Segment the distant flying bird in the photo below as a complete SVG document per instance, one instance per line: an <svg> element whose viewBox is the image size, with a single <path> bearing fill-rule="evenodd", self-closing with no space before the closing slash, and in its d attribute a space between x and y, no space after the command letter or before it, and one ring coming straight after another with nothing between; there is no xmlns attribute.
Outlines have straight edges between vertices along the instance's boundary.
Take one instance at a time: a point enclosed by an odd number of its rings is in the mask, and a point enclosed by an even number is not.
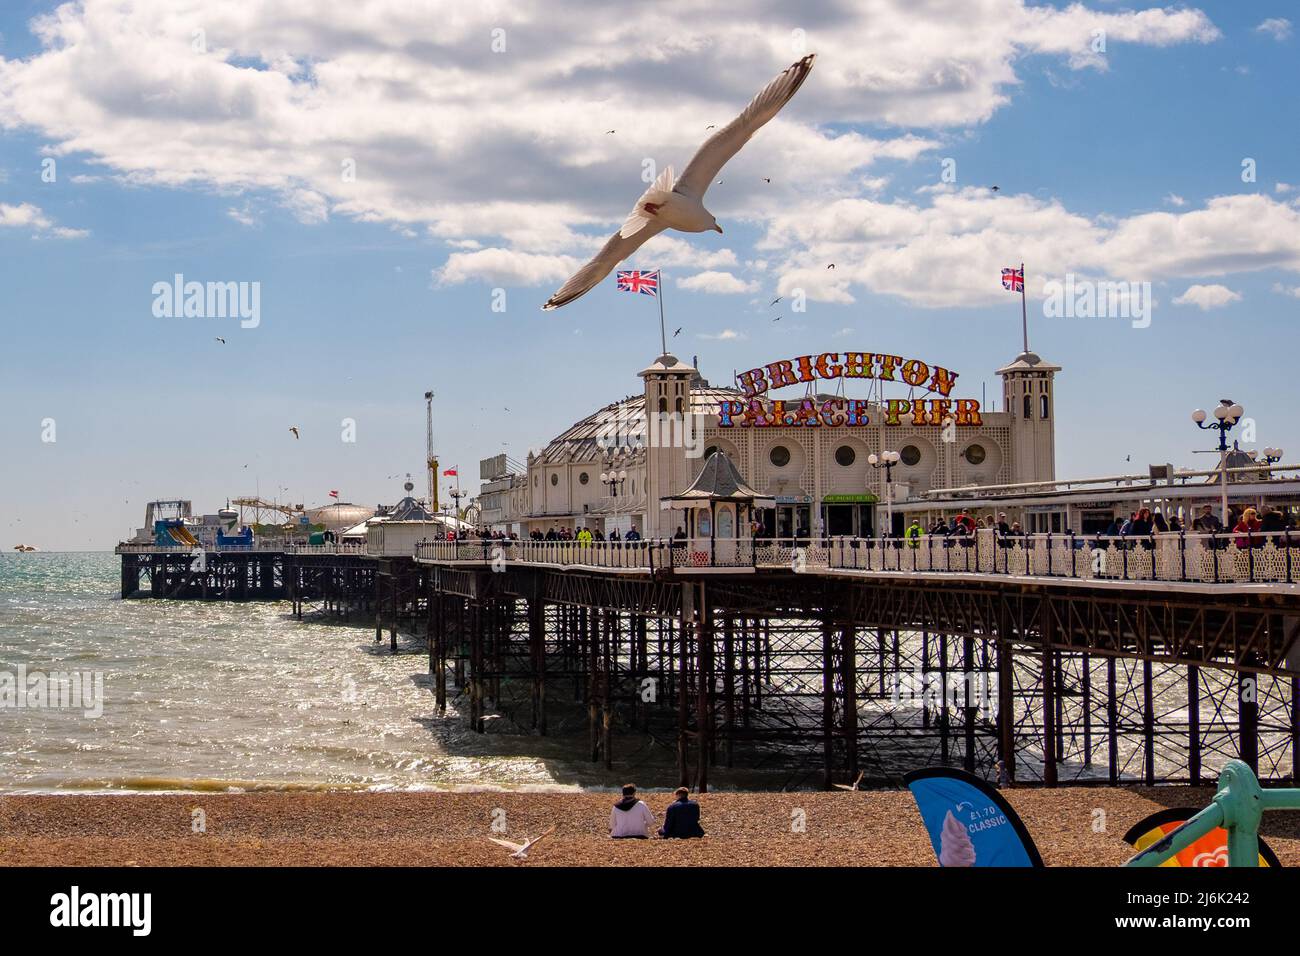
<svg viewBox="0 0 1300 956"><path fill-rule="evenodd" d="M860 783L864 776L864 772L860 771L852 785L840 784L835 784L834 786L840 789L851 791L858 791Z"/></svg>
<svg viewBox="0 0 1300 956"><path fill-rule="evenodd" d="M535 839L526 839L523 844L519 844L499 838L489 837L489 841L512 851L510 855L512 859L522 860L527 859L529 850L555 831L558 828L554 825Z"/></svg>
<svg viewBox="0 0 1300 956"><path fill-rule="evenodd" d="M795 94L811 71L816 55L808 55L792 65L770 82L730 124L712 134L698 150L678 180L671 166L666 167L640 198L620 229L606 243L597 255L568 280L542 307L545 311L554 310L582 296L602 280L617 265L653 236L666 229L688 232L723 231L712 214L703 206L703 199L709 185L724 165L747 143L754 133L774 117Z"/></svg>
<svg viewBox="0 0 1300 956"><path fill-rule="evenodd" d="M614 134L617 130L611 129L606 131L606 135L610 134Z"/></svg>
<svg viewBox="0 0 1300 956"><path fill-rule="evenodd" d="M828 270L832 270L836 267L834 263L830 263L832 264L828 264L827 268Z"/></svg>
<svg viewBox="0 0 1300 956"><path fill-rule="evenodd" d="M710 124L710 125L706 127L706 131L710 129L714 129L716 128L716 124Z"/></svg>
<svg viewBox="0 0 1300 956"><path fill-rule="evenodd" d="M763 181L766 183L770 184L771 182L771 178L769 177L763 177Z"/></svg>
<svg viewBox="0 0 1300 956"><path fill-rule="evenodd" d="M1000 187L996 185L991 186L991 191L996 192L1000 191Z"/></svg>
<svg viewBox="0 0 1300 956"><path fill-rule="evenodd" d="M775 322L779 322L782 317L783 316L778 316L771 321Z"/></svg>
<svg viewBox="0 0 1300 956"><path fill-rule="evenodd" d="M293 433L295 439L299 439L300 437L298 428L295 426L290 426L289 430Z"/></svg>
<svg viewBox="0 0 1300 956"><path fill-rule="evenodd" d="M673 334L674 338L678 336L682 330L682 328L678 327Z"/></svg>
<svg viewBox="0 0 1300 956"><path fill-rule="evenodd" d="M216 341L222 344L226 344L226 340L224 338L217 336L218 337L214 337Z"/></svg>
<svg viewBox="0 0 1300 956"><path fill-rule="evenodd" d="M769 307L778 303L784 297L778 296L769 303Z"/></svg>

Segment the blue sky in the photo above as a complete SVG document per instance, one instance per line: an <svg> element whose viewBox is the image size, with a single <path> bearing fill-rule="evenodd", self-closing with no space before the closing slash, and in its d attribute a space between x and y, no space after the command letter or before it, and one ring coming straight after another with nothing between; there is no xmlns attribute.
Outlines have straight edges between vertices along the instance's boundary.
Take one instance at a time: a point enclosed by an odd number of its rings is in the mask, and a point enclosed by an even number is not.
<svg viewBox="0 0 1300 956"><path fill-rule="evenodd" d="M664 270L671 347L716 380L781 357L851 348L916 356L961 372L958 394L999 394L993 370L1019 352L1019 302L998 284L998 267L1027 261L1032 348L1058 364L1058 476L1112 473L1154 462L1208 466L1189 411L1231 396L1257 421L1257 444L1300 450L1294 407L1300 297L1300 61L1289 3L1206 3L1187 8L934 2L918 22L913 3L814 4L806 29L757 2L744 30L725 18L672 32L649 51L629 45L604 7L581 11L592 37L540 11L448 14L437 5L401 4L331 30L329 5L291 4L300 17L274 18L259 4L85 2L33 26L54 5L10 3L0 11L0 255L0 362L5 548L21 542L52 549L106 549L139 524L148 499L188 496L204 511L244 493L321 504L330 488L366 505L395 499L406 471L423 487L424 389L435 389L438 451L476 486L477 460L504 450L519 458L595 407L639 388L635 373L659 352L655 301L615 292L612 278L555 314L537 308L622 220L641 189L642 156L682 167L714 118L728 119L792 57L781 43L800 28L819 63L785 114L760 131L705 198L726 229L645 246L635 264ZM1156 303L1147 329L1118 318L1044 318L1041 282L1065 274L1151 282ZM154 317L152 286L178 273L189 279L261 283L261 324L242 330L235 319ZM500 22L513 45L494 60L479 53ZM805 289L808 311L794 315L766 303ZM332 170L355 156L357 184L339 182ZM956 159L957 182L940 184L942 159ZM1105 53L1089 51L1093 29L1107 30ZM340 441L342 419L356 420L356 443ZM204 24L206 51L191 50L194 23ZM56 160L56 181L41 181L44 158ZM42 420L54 419L57 441L42 442ZM1242 182L1244 158L1255 160L1256 181ZM506 311L492 311L494 288L505 289Z"/></svg>

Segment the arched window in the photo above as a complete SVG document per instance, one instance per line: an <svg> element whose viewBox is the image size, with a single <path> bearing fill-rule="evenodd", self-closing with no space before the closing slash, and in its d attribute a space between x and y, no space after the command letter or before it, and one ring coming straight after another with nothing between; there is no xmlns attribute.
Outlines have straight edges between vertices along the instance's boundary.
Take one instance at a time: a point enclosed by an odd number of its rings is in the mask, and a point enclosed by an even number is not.
<svg viewBox="0 0 1300 956"><path fill-rule="evenodd" d="M666 397L662 396L658 400L658 409L660 413L666 413L668 409L668 405Z"/></svg>
<svg viewBox="0 0 1300 956"><path fill-rule="evenodd" d="M681 397L677 397L675 404L675 410L678 414L683 412L683 400Z"/></svg>
<svg viewBox="0 0 1300 956"><path fill-rule="evenodd" d="M1040 395L1040 418L1046 420L1049 416L1049 404L1047 394Z"/></svg>
<svg viewBox="0 0 1300 956"><path fill-rule="evenodd" d="M1031 398L1028 393L1023 396L1023 417L1029 420L1032 416Z"/></svg>

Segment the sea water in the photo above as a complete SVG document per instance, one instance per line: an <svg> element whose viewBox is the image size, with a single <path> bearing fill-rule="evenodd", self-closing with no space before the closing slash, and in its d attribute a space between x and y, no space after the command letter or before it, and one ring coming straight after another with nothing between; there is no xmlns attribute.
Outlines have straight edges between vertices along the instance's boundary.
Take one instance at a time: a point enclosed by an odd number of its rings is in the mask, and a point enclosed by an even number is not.
<svg viewBox="0 0 1300 956"><path fill-rule="evenodd" d="M455 712L437 716L422 642L405 642L398 655L373 640L373 628L293 618L289 602L217 603L118 599L120 559L111 553L32 553L0 555L0 675L24 675L26 682L70 674L102 675L102 714L83 706L58 706L58 699L10 699L0 709L0 791L128 790L224 790L286 788L420 789L466 787L563 787L581 782L585 768L567 763L563 743L518 736L473 734Z"/></svg>

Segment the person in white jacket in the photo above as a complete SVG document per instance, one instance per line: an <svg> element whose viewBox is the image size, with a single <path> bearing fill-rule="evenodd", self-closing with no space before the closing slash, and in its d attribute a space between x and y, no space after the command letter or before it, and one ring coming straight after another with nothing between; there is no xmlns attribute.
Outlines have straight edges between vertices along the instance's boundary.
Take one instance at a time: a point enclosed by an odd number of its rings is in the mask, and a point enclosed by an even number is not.
<svg viewBox="0 0 1300 956"><path fill-rule="evenodd" d="M648 839L655 824L654 814L644 802L637 798L635 785L627 784L622 789L622 798L612 807L610 819L610 838L625 838Z"/></svg>

